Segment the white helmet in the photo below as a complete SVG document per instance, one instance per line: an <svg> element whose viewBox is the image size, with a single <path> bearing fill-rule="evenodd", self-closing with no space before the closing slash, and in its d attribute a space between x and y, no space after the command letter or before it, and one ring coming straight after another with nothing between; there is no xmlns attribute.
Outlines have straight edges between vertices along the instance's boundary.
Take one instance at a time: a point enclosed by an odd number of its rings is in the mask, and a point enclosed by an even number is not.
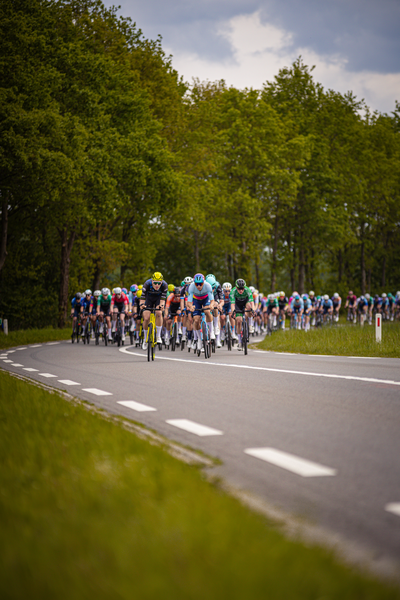
<svg viewBox="0 0 400 600"><path fill-rule="evenodd" d="M92 291L89 289L88 288L85 292L85 296L88 295L92 295Z"/></svg>
<svg viewBox="0 0 400 600"><path fill-rule="evenodd" d="M252 293L252 295L255 291L255 287L254 286L250 286L249 289Z"/></svg>
<svg viewBox="0 0 400 600"><path fill-rule="evenodd" d="M310 291L309 294L309 296L314 296L315 295L314 291Z"/></svg>
<svg viewBox="0 0 400 600"><path fill-rule="evenodd" d="M339 298L339 294L337 293L338 292L334 293L333 297L335 298Z"/></svg>
<svg viewBox="0 0 400 600"><path fill-rule="evenodd" d="M223 283L222 288L224 291L231 291L232 287L232 284L228 282L224 282L226 283Z"/></svg>
<svg viewBox="0 0 400 600"><path fill-rule="evenodd" d="M95 296L96 298L100 296L101 294L100 290L95 290L94 294L94 298Z"/></svg>
<svg viewBox="0 0 400 600"><path fill-rule="evenodd" d="M382 293L382 298L386 298L387 296L387 294L386 293Z"/></svg>
<svg viewBox="0 0 400 600"><path fill-rule="evenodd" d="M117 287L113 289L115 295L116 294L120 294L122 293L122 289L119 287Z"/></svg>
<svg viewBox="0 0 400 600"><path fill-rule="evenodd" d="M365 297L368 301L370 299L370 295L371 294L367 293L366 292Z"/></svg>
<svg viewBox="0 0 400 600"><path fill-rule="evenodd" d="M110 290L106 287L103 287L101 291L102 295L108 295L110 294Z"/></svg>
<svg viewBox="0 0 400 600"><path fill-rule="evenodd" d="M325 301L329 300L329 295L327 294L324 295L324 299Z"/></svg>
<svg viewBox="0 0 400 600"><path fill-rule="evenodd" d="M189 276L188 276L184 278L184 283L187 285L191 284L193 282L193 278Z"/></svg>

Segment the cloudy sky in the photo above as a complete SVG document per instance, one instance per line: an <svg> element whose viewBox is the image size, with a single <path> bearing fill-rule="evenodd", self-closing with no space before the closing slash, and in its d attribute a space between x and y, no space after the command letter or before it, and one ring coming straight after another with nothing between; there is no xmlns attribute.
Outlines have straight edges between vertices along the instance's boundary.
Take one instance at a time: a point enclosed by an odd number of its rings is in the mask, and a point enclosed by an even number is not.
<svg viewBox="0 0 400 600"><path fill-rule="evenodd" d="M154 39L161 34L165 52L173 56L173 67L190 83L194 77L212 81L221 79L238 88L261 88L264 82L271 81L281 67L288 66L301 54L306 65L315 65L314 78L325 87L344 93L350 90L360 99L364 98L370 109L390 113L395 107L395 100L400 100L400 0L139 0L102 0L106 6L121 5L120 14L131 17L147 38Z"/></svg>

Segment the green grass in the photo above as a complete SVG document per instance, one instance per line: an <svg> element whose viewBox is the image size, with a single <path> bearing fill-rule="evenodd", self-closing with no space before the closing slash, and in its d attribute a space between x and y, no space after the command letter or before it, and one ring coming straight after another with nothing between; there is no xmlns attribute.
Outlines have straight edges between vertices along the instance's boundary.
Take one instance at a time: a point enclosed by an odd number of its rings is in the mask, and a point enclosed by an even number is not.
<svg viewBox="0 0 400 600"><path fill-rule="evenodd" d="M166 452L80 406L0 371L0 597L10 599L128 599L263 599L400 599L400 591L339 564L326 549L308 548L297 542L287 540L264 518L254 513L207 481L199 469L181 463Z"/></svg>
<svg viewBox="0 0 400 600"><path fill-rule="evenodd" d="M52 327L41 329L35 329L12 331L7 335L0 331L0 349L6 349L14 346L48 342L53 341L57 341L70 339L71 335L71 326L63 329L53 329Z"/></svg>
<svg viewBox="0 0 400 600"><path fill-rule="evenodd" d="M382 343L375 342L375 326L364 325L364 327L342 323L337 326L328 326L312 330L307 332L287 329L265 337L256 347L260 349L281 352L289 352L311 354L325 354L349 356L368 356L391 357L400 357L400 323L384 322L382 328ZM286 321L287 328L290 323Z"/></svg>

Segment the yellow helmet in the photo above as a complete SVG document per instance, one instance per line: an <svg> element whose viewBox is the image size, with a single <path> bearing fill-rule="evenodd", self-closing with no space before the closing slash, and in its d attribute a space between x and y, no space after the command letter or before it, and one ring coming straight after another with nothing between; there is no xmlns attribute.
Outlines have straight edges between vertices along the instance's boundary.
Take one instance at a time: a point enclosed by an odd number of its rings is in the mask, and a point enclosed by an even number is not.
<svg viewBox="0 0 400 600"><path fill-rule="evenodd" d="M138 284L138 288L140 291L143 287L143 286L141 283L139 286Z"/></svg>
<svg viewBox="0 0 400 600"><path fill-rule="evenodd" d="M141 298L142 294L142 289L139 289L137 292L136 296L137 298Z"/></svg>
<svg viewBox="0 0 400 600"><path fill-rule="evenodd" d="M168 287L168 291L170 292L174 292L175 288L176 287L172 284L169 284Z"/></svg>
<svg viewBox="0 0 400 600"><path fill-rule="evenodd" d="M159 272L155 272L154 274L153 272L152 279L154 281L163 281L163 275Z"/></svg>

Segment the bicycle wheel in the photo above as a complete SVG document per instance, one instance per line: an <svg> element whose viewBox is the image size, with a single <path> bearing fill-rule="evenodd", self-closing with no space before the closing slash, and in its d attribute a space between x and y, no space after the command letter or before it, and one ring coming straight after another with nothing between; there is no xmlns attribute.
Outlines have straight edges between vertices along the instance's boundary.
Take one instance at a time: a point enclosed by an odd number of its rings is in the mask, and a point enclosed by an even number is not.
<svg viewBox="0 0 400 600"><path fill-rule="evenodd" d="M86 343L89 344L90 344L91 333L92 327L91 321L88 321L85 332L86 338Z"/></svg>
<svg viewBox="0 0 400 600"><path fill-rule="evenodd" d="M72 330L71 338L71 342L74 343L75 337L75 329Z"/></svg>
<svg viewBox="0 0 400 600"><path fill-rule="evenodd" d="M225 329L225 338L227 345L228 351L230 351L232 350L232 346L231 327L227 316L227 321Z"/></svg>
<svg viewBox="0 0 400 600"><path fill-rule="evenodd" d="M99 339L100 335L99 328L100 328L99 323L100 322L96 321L95 330L95 344L98 345L99 345Z"/></svg>
<svg viewBox="0 0 400 600"><path fill-rule="evenodd" d="M248 326L246 318L244 316L242 324L242 342L244 354L247 355L248 334Z"/></svg>
<svg viewBox="0 0 400 600"><path fill-rule="evenodd" d="M205 358L207 358L208 350L208 345L207 326L206 324L203 320L202 325L202 343L204 348L204 352Z"/></svg>
<svg viewBox="0 0 400 600"><path fill-rule="evenodd" d="M176 347L176 325L174 322L172 325L171 336L171 340L170 338L171 344L171 350L174 351L175 351Z"/></svg>
<svg viewBox="0 0 400 600"><path fill-rule="evenodd" d="M147 337L147 351L148 361L153 360L152 352L153 336L153 325L150 321L148 328Z"/></svg>

